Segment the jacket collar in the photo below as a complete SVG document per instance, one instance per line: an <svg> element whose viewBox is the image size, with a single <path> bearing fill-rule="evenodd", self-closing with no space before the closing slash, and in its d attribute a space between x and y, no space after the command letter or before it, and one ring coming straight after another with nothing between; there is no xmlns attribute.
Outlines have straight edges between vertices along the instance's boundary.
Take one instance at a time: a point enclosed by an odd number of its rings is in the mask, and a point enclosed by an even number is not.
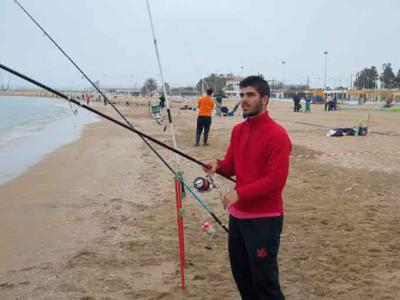
<svg viewBox="0 0 400 300"><path fill-rule="evenodd" d="M246 121L249 125L249 126L253 128L253 127L257 127L261 126L270 120L272 119L270 117L268 111L265 111L264 113L256 117L247 119Z"/></svg>

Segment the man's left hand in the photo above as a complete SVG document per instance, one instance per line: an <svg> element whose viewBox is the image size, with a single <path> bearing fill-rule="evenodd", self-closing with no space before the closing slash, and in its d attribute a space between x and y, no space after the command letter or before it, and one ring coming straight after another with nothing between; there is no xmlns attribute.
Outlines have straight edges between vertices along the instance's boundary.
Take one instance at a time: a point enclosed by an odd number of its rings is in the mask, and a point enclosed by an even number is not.
<svg viewBox="0 0 400 300"><path fill-rule="evenodd" d="M236 191L230 191L232 192L228 192L224 195L223 200L224 209L226 209L233 205L235 203L239 200L239 197Z"/></svg>

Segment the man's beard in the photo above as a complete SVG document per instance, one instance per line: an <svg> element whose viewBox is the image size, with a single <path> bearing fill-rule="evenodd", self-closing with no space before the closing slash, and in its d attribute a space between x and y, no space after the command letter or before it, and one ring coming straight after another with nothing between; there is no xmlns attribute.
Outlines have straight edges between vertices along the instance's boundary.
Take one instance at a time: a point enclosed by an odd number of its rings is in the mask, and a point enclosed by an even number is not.
<svg viewBox="0 0 400 300"><path fill-rule="evenodd" d="M247 118L259 115L262 111L262 104L261 99L257 104L255 108L254 109L254 110L246 112L248 113L243 113L243 118Z"/></svg>

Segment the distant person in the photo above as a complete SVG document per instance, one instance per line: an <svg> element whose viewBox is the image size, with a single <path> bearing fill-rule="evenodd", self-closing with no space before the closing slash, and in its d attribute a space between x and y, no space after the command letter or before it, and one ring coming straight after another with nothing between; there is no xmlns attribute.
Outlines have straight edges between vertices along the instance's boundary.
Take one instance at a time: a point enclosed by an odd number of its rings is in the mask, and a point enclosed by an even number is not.
<svg viewBox="0 0 400 300"><path fill-rule="evenodd" d="M214 102L212 96L213 91L210 87L207 91L207 95L201 97L198 101L199 114L197 119L196 138L195 146L199 146L200 140L201 135L204 129L203 141L203 145L208 146L208 137L212 119L212 111L214 107Z"/></svg>
<svg viewBox="0 0 400 300"><path fill-rule="evenodd" d="M333 102L332 106L333 110L335 110L336 112L337 106L337 98L336 93L333 98L333 99L332 103Z"/></svg>
<svg viewBox="0 0 400 300"><path fill-rule="evenodd" d="M311 96L306 96L305 99L305 112L311 113L310 112L311 108L311 104L312 98Z"/></svg>
<svg viewBox="0 0 400 300"><path fill-rule="evenodd" d="M101 94L98 94L97 96L97 100L95 101L101 102L102 101L102 97ZM104 102L104 105L107 105L107 103L105 99L106 98L103 98Z"/></svg>
<svg viewBox="0 0 400 300"><path fill-rule="evenodd" d="M325 111L329 110L329 108L331 104L332 100L332 96L330 95L328 95L326 100L324 109Z"/></svg>
<svg viewBox="0 0 400 300"><path fill-rule="evenodd" d="M299 95L297 95L297 93L293 96L294 108L294 112L299 112L301 108L301 104L300 103L301 99Z"/></svg>
<svg viewBox="0 0 400 300"><path fill-rule="evenodd" d="M90 104L91 96L92 95L86 94L86 105L88 106Z"/></svg>
<svg viewBox="0 0 400 300"><path fill-rule="evenodd" d="M163 109L165 107L165 103L166 99L164 95L164 93L162 93L162 94L159 98L160 102L159 103L160 109Z"/></svg>
<svg viewBox="0 0 400 300"><path fill-rule="evenodd" d="M222 98L222 94L220 93L218 93L216 97L216 102L217 116L221 116L221 112Z"/></svg>

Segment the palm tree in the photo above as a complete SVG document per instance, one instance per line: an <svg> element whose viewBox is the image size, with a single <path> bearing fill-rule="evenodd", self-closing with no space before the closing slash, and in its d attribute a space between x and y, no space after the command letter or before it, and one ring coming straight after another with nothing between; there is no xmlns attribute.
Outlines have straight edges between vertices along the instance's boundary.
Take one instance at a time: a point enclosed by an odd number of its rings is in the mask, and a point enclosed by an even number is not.
<svg viewBox="0 0 400 300"><path fill-rule="evenodd" d="M149 77L151 78L146 79L142 87L142 93L146 94L150 94L154 91L157 90L158 86L157 81L153 78Z"/></svg>

